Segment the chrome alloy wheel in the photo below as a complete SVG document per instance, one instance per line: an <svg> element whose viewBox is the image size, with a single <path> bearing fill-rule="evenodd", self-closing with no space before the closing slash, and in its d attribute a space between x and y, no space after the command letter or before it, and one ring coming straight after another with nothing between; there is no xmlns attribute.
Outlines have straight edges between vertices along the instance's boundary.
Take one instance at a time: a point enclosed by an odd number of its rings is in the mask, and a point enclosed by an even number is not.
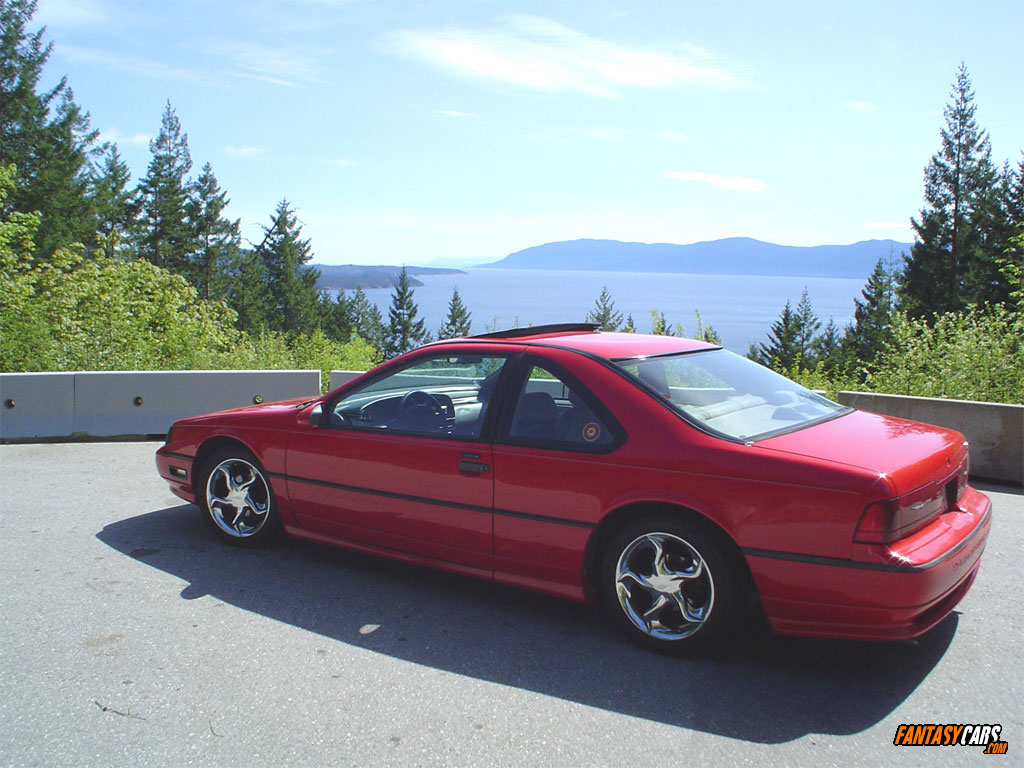
<svg viewBox="0 0 1024 768"><path fill-rule="evenodd" d="M618 560L615 576L615 588L620 606L635 627L652 638L670 641L687 638L700 630L714 607L714 584L712 576L699 552L685 540L672 534L661 532L651 532L637 537L624 548Z"/></svg>
<svg viewBox="0 0 1024 768"><path fill-rule="evenodd" d="M247 538L259 532L267 522L270 505L270 493L265 478L254 465L241 458L229 458L216 465L210 473L206 483L206 501L212 521L225 533L232 537Z"/></svg>

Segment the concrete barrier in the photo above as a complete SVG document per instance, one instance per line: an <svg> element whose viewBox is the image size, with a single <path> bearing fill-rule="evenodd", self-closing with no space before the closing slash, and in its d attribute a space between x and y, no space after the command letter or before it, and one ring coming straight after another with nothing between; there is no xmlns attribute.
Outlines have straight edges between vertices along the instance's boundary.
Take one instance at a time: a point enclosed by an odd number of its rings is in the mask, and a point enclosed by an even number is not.
<svg viewBox="0 0 1024 768"><path fill-rule="evenodd" d="M1024 405L1015 405L844 391L838 393L838 401L842 404L864 410L955 429L967 436L971 449L971 475L1016 484L1024 484Z"/></svg>
<svg viewBox="0 0 1024 768"><path fill-rule="evenodd" d="M320 393L318 370L301 371L190 371L31 373L0 374L0 441L62 438L133 437L164 434L174 419L251 404Z"/></svg>
<svg viewBox="0 0 1024 768"><path fill-rule="evenodd" d="M332 391L365 373L364 371L340 370L342 371L331 371L329 381L329 391Z"/></svg>
<svg viewBox="0 0 1024 768"><path fill-rule="evenodd" d="M53 438L70 436L74 431L74 373L0 373L0 439L19 438Z"/></svg>
<svg viewBox="0 0 1024 768"><path fill-rule="evenodd" d="M47 439L133 437L164 434L174 420L186 416L297 396L315 396L319 391L319 371L172 371L144 372L0 373L0 441ZM971 443L972 475L1020 485L1024 483L1024 406L869 393L839 392L838 402L865 410L952 428L964 433ZM362 374L358 371L331 371L330 386L332 390Z"/></svg>

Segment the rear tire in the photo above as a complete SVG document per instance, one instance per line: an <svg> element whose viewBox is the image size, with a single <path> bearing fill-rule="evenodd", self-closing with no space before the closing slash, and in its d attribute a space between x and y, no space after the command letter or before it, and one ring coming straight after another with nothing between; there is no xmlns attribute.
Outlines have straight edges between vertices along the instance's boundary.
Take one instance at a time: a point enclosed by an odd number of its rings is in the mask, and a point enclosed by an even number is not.
<svg viewBox="0 0 1024 768"><path fill-rule="evenodd" d="M197 488L197 496L205 518L217 536L226 543L239 546L256 546L266 544L280 537L282 529L272 488L261 464L250 452L240 447L228 447L215 451L205 463Z"/></svg>
<svg viewBox="0 0 1024 768"><path fill-rule="evenodd" d="M741 557L717 530L698 520L668 515L650 515L626 524L609 540L602 563L600 583L602 601L613 622L637 643L656 652L681 655L702 650L728 636L738 624L748 588Z"/></svg>

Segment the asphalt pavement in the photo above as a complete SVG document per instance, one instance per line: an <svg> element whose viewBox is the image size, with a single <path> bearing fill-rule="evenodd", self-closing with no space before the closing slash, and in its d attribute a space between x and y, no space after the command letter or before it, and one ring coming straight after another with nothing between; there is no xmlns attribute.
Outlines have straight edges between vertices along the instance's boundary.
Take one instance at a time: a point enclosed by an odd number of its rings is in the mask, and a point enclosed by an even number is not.
<svg viewBox="0 0 1024 768"><path fill-rule="evenodd" d="M779 638L757 627L701 659L672 659L648 653L620 638L592 608L479 581L299 542L259 551L221 546L203 524L197 510L172 496L154 470L155 443L0 445L0 764L15 766L631 766L639 764L700 766L1021 765L1024 752L1024 496L1019 489L979 484L994 500L994 523L978 581L952 617L914 643L882 644ZM1001 724L1007 755L985 756L981 747L894 747L897 726L905 724Z"/></svg>

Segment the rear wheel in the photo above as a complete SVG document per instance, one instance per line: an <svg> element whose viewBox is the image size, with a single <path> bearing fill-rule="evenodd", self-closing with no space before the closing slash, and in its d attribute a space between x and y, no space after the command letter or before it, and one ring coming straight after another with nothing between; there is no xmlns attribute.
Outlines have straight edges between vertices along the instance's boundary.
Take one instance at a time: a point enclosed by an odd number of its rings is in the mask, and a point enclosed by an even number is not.
<svg viewBox="0 0 1024 768"><path fill-rule="evenodd" d="M241 448L225 448L215 452L206 463L201 477L198 495L206 518L219 538L228 543L238 545L256 545L268 542L280 536L281 527L272 490L262 466L251 453Z"/></svg>
<svg viewBox="0 0 1024 768"><path fill-rule="evenodd" d="M604 603L614 622L641 645L659 652L681 654L703 649L731 632L739 620L746 584L739 556L710 526L689 519L657 514L626 524L609 542L602 565L601 582Z"/></svg>

